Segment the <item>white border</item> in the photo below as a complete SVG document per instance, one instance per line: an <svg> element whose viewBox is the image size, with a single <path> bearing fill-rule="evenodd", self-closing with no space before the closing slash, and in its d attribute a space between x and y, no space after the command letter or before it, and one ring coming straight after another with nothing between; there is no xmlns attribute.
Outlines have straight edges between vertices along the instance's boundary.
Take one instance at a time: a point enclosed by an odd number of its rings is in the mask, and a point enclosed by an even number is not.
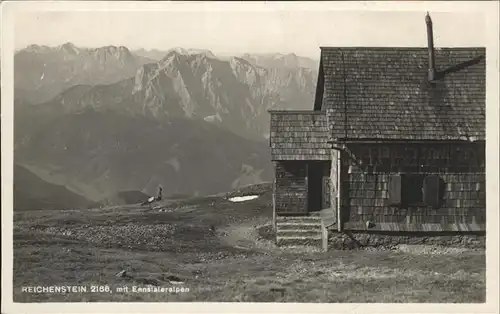
<svg viewBox="0 0 500 314"><path fill-rule="evenodd" d="M499 113L498 77L499 33L499 3L495 1L449 1L423 2L419 1L383 2L266 2L159 2L136 1L134 2L98 1L8 1L1 4L1 28L2 122L1 126L2 146L2 302L2 313L60 313L91 312L95 313L166 312L208 312L221 313L252 312L345 313L436 313L498 313L499 299L498 253L499 219L498 211L499 153L498 121ZM461 12L478 11L483 12L487 18L487 98L486 134L487 193L487 303L483 304L374 304L342 304L256 303L156 303L54 303L24 304L12 302L12 243L13 161L13 52L14 46L13 19L20 10L39 11L90 11L160 11L164 10L177 11L193 10L226 11L325 10L357 11L361 10L382 11L406 11Z"/></svg>

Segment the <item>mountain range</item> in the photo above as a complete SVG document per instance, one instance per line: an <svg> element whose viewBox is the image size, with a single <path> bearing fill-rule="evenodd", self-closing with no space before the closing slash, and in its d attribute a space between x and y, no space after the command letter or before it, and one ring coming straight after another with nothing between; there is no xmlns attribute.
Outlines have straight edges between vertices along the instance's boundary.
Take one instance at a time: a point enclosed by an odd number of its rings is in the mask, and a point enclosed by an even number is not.
<svg viewBox="0 0 500 314"><path fill-rule="evenodd" d="M71 43L66 43L57 47L52 47L36 45L31 45L15 53L14 60L14 82L17 93L32 103L40 103L49 100L70 87L77 85L91 85L108 84L118 82L125 78L133 76L139 67L144 63L154 62L154 60L143 57L134 56L126 47L109 46L97 48L80 48Z"/></svg>
<svg viewBox="0 0 500 314"><path fill-rule="evenodd" d="M155 195L158 185L163 186L165 194L202 195L221 192L244 185L272 180L272 168L267 140L269 124L268 110L277 108L302 109L311 108L317 76L316 61L291 54L253 55L218 57L208 50L175 48L165 52L140 50L131 51L125 47L83 48L67 43L57 47L32 45L16 53L14 62L15 80L15 162L46 182L63 186L72 192L96 202L125 191L139 191L148 195Z"/></svg>

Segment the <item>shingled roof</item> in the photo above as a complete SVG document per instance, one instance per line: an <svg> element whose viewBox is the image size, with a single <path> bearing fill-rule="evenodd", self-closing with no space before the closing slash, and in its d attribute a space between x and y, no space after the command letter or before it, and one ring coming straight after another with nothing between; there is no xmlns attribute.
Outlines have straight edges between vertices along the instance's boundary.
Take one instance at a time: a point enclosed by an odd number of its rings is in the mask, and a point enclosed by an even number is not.
<svg viewBox="0 0 500 314"><path fill-rule="evenodd" d="M434 84L430 84L427 79L428 63L428 48L376 48L359 47L343 48L323 47L321 51L320 74L324 76L324 84L323 101L316 104L314 109L326 111L333 139L388 139L411 140L485 140L485 48L449 48L435 49L435 62L437 70L445 75Z"/></svg>
<svg viewBox="0 0 500 314"><path fill-rule="evenodd" d="M322 111L270 111L271 115L270 140L271 151L273 160L330 160L330 149L331 145L328 144L328 126L326 116Z"/></svg>

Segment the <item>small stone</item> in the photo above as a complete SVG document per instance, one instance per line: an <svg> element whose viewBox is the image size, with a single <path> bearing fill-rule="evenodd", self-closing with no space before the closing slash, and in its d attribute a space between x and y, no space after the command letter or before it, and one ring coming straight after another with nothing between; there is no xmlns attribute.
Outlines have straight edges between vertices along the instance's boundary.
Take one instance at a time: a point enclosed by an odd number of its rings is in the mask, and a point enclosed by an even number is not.
<svg viewBox="0 0 500 314"><path fill-rule="evenodd" d="M269 291L274 292L279 292L281 295L283 297L285 293L286 289L282 287L274 287L269 289L271 290Z"/></svg>
<svg viewBox="0 0 500 314"><path fill-rule="evenodd" d="M180 283L178 282L183 283L182 279L177 276L173 275L167 275L169 276L165 276L165 279L170 281L172 283Z"/></svg>
<svg viewBox="0 0 500 314"><path fill-rule="evenodd" d="M115 275L118 277L123 277L127 276L126 272L127 271L123 270L121 271L117 274Z"/></svg>

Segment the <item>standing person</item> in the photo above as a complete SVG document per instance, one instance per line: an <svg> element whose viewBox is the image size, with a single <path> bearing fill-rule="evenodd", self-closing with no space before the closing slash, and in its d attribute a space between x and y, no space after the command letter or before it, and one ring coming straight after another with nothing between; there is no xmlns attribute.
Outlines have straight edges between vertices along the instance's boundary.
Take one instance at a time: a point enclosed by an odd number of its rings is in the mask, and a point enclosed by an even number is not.
<svg viewBox="0 0 500 314"><path fill-rule="evenodd" d="M162 188L160 185L159 188L157 197L157 201L160 201L162 198Z"/></svg>

